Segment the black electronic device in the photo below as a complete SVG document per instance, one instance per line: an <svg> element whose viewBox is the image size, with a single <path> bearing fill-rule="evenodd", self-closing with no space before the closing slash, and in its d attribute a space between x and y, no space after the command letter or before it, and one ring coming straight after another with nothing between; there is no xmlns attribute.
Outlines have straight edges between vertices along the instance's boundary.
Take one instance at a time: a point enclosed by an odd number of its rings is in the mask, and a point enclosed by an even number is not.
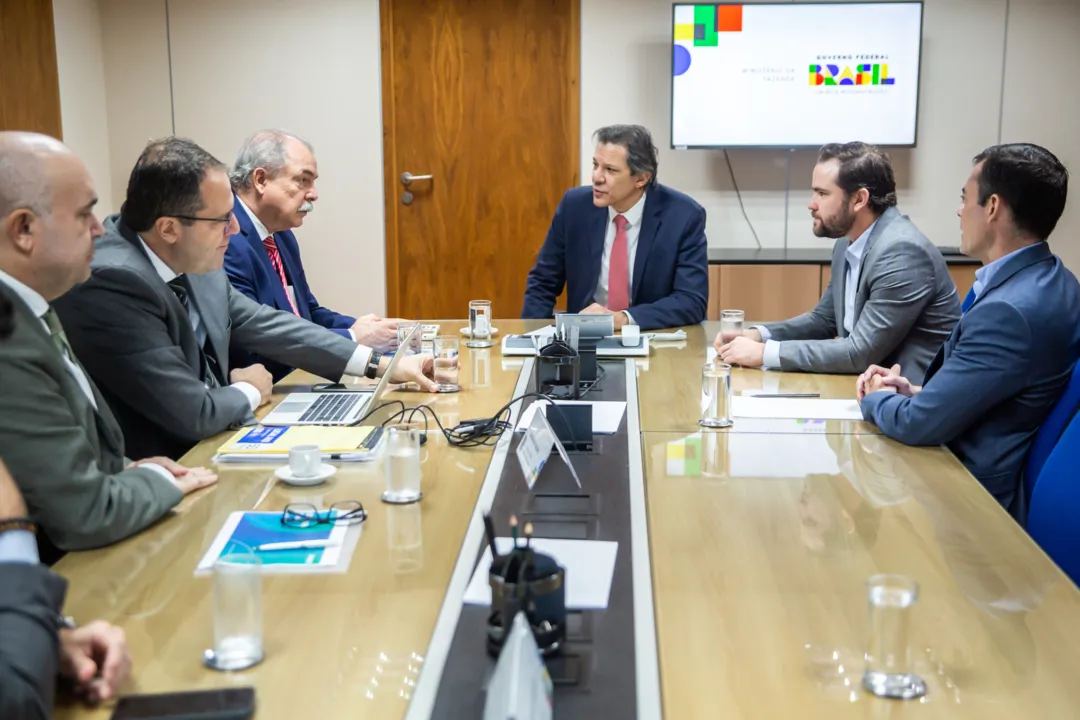
<svg viewBox="0 0 1080 720"><path fill-rule="evenodd" d="M255 692L253 687L236 687L215 690L152 694L128 695L119 698L111 716L112 720L246 720L255 713Z"/></svg>

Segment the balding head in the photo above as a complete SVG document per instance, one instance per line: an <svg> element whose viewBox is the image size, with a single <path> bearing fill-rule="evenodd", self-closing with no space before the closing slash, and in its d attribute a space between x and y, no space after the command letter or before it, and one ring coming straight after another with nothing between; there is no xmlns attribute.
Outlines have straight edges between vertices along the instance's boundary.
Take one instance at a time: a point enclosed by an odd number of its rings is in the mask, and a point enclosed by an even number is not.
<svg viewBox="0 0 1080 720"><path fill-rule="evenodd" d="M35 133L0 131L0 268L51 301L88 277L94 239L104 232L92 211L97 199L87 168L72 151L56 139Z"/></svg>

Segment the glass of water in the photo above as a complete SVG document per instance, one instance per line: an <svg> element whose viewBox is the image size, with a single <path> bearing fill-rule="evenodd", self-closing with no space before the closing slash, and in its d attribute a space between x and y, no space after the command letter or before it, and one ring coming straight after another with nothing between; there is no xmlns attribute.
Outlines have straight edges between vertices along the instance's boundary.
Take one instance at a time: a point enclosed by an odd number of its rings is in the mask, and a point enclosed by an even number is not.
<svg viewBox="0 0 1080 720"><path fill-rule="evenodd" d="M446 335L435 337L433 346L435 382L439 384L441 392L452 392L460 390L459 379L459 339L455 336Z"/></svg>
<svg viewBox="0 0 1080 720"><path fill-rule="evenodd" d="M729 309L721 311L721 327L720 332L722 344L726 344L738 337L742 335L744 327L744 311L740 310Z"/></svg>
<svg viewBox="0 0 1080 720"><path fill-rule="evenodd" d="M474 300L469 302L469 330L470 340L466 346L480 348L492 346L491 333L492 308L490 300Z"/></svg>
<svg viewBox="0 0 1080 720"><path fill-rule="evenodd" d="M381 497L384 502L395 504L406 504L418 501L422 496L420 488L421 475L420 458L420 431L412 429L392 428L387 432L385 461L386 489Z"/></svg>
<svg viewBox="0 0 1080 720"><path fill-rule="evenodd" d="M420 353L422 345L422 333L418 330L414 336L412 342L406 346L405 341L411 331L419 325L419 322L409 321L398 322L397 334L398 340L398 351L408 355Z"/></svg>
<svg viewBox="0 0 1080 720"><path fill-rule="evenodd" d="M918 584L904 575L874 575L868 580L869 634L865 656L866 666L863 678L863 687L878 697L902 699L919 698L927 692L925 682L913 672L913 662L909 638L912 609L918 597Z"/></svg>
<svg viewBox="0 0 1080 720"><path fill-rule="evenodd" d="M221 556L213 565L212 614L214 645L213 650L205 655L206 664L215 669L227 671L242 670L258 663L264 658L263 643L261 562L253 552L236 552Z"/></svg>
<svg viewBox="0 0 1080 720"><path fill-rule="evenodd" d="M701 401L702 413L699 424L705 427L716 428L730 427L733 423L730 416L731 398L731 365L718 362L709 362L702 365L702 397Z"/></svg>

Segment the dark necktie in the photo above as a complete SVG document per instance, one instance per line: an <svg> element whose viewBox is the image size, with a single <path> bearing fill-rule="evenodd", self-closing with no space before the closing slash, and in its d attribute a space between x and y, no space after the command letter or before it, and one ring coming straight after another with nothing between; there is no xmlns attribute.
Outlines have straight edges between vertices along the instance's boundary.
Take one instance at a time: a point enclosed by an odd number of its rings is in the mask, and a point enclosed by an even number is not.
<svg viewBox="0 0 1080 720"><path fill-rule="evenodd" d="M224 384L218 368L218 364L209 345L209 336L207 332L206 344L199 348L203 376L201 380L209 387L218 387ZM183 307L188 317L189 324L194 330L194 326L191 320L191 310L188 284L184 275L175 278L167 283Z"/></svg>

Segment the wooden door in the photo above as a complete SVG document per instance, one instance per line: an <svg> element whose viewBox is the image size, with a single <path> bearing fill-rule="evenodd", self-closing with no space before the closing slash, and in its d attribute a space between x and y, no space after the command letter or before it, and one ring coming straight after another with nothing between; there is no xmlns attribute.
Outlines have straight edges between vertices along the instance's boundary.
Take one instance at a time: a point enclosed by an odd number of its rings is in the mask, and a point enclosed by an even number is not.
<svg viewBox="0 0 1080 720"><path fill-rule="evenodd" d="M495 318L519 317L526 280L563 192L579 183L579 0L381 0L388 315L432 319L465 317L470 299L491 299ZM404 185L401 179L405 172L434 177ZM401 199L406 190L413 195L409 205Z"/></svg>
<svg viewBox="0 0 1080 720"><path fill-rule="evenodd" d="M0 0L0 130L20 130L39 132L61 139L61 115L52 0Z"/></svg>

